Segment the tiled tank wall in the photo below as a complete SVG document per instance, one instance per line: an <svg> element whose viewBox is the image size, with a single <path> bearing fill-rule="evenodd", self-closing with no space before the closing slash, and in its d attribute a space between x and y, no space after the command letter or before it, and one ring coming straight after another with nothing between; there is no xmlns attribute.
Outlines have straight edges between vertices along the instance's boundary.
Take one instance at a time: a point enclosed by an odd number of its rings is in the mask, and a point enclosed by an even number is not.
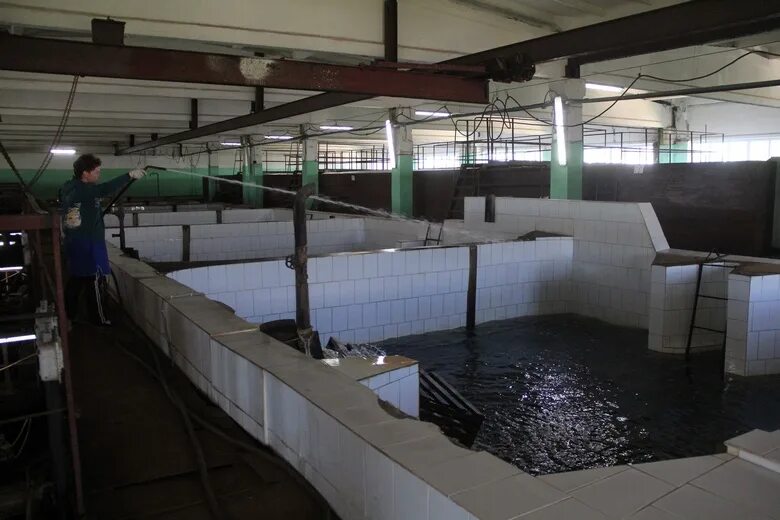
<svg viewBox="0 0 780 520"><path fill-rule="evenodd" d="M324 344L332 335L346 342L372 342L394 337L464 326L465 321L469 258L468 247L452 247L320 257L309 259L309 290L312 322ZM234 308L238 315L256 323L294 318L295 303L293 271L286 268L282 260L190 269L169 273L170 277Z"/></svg>
<svg viewBox="0 0 780 520"><path fill-rule="evenodd" d="M477 282L476 323L480 323L521 316L549 314L566 312L572 265L573 242L571 238L549 238L520 242L504 242L477 245Z"/></svg>
<svg viewBox="0 0 780 520"><path fill-rule="evenodd" d="M496 198L496 223L484 222L484 198L465 198L465 225L467 230L492 230L515 233L519 235L533 231L542 231L574 236L574 245L570 311L626 326L647 327L650 285L650 268L656 251L669 249L651 204L507 198Z"/></svg>
<svg viewBox="0 0 780 520"><path fill-rule="evenodd" d="M728 336L726 346L726 371L742 375L780 374L780 274L760 276L748 276L732 273L729 278L728 325Z"/></svg>
<svg viewBox="0 0 780 520"><path fill-rule="evenodd" d="M413 417L419 417L419 377L418 364L390 371L360 380L360 383L369 388L381 399L394 405L403 412Z"/></svg>
<svg viewBox="0 0 780 520"><path fill-rule="evenodd" d="M155 206L145 211L132 211L124 214L125 226L133 227L134 220L133 213L138 213L136 218L138 226L213 224L218 222L218 212L221 212L222 223L232 223L292 220L292 211L288 209L229 209L221 210L207 209L193 210L180 206L174 213L171 207L159 207ZM111 214L104 216L104 223L106 227L118 227L119 223L118 216Z"/></svg>
<svg viewBox="0 0 780 520"><path fill-rule="evenodd" d="M293 226L291 221L269 222L191 225L190 230L190 261L219 260L233 260L251 258L277 258L292 254L294 246ZM366 249L364 240L363 219L346 218L313 220L307 222L308 243L311 254L321 254ZM182 261L182 245L183 231L181 226L149 226L143 227L125 228L126 246L138 249L141 259L155 262L172 261ZM106 240L115 246L119 246L119 238L114 236L117 229L106 229Z"/></svg>
<svg viewBox="0 0 780 520"><path fill-rule="evenodd" d="M695 296L698 265L685 265L669 266L653 265L651 276L649 335L648 345L651 350L673 353L684 353L686 349ZM724 330L726 326L726 301L701 297L698 302L696 325L716 330ZM705 266L702 271L700 294L722 298L728 297L728 279L731 269L717 266ZM694 329L691 347L722 347L724 340L724 334Z"/></svg>
<svg viewBox="0 0 780 520"><path fill-rule="evenodd" d="M474 452L454 445L433 425L419 421L393 418L380 408L372 391L344 375L281 344L259 332L218 303L191 293L191 289L160 275L141 262L120 256L116 248L110 248L110 259L123 299L134 303L125 307L133 320L209 397L257 440L269 446L301 473L324 497L343 520L463 520L495 518L496 503L509 519L569 499L565 493L484 452Z"/></svg>

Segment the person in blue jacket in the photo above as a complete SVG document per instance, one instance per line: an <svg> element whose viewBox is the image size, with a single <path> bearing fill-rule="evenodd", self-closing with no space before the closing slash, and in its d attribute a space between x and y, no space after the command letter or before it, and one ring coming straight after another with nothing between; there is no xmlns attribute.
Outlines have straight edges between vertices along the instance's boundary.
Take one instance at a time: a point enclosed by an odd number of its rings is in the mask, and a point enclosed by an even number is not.
<svg viewBox="0 0 780 520"><path fill-rule="evenodd" d="M143 169L136 169L109 181L99 184L101 168L101 159L91 154L83 154L73 163L74 177L63 185L60 194L65 240L65 250L69 274L69 278L65 293L65 305L69 319L73 321L76 317L82 294L87 292L88 320L92 324L106 326L111 324L106 316L101 293L106 283L105 276L111 274L105 241L101 199L117 191L133 179L140 179L147 174Z"/></svg>

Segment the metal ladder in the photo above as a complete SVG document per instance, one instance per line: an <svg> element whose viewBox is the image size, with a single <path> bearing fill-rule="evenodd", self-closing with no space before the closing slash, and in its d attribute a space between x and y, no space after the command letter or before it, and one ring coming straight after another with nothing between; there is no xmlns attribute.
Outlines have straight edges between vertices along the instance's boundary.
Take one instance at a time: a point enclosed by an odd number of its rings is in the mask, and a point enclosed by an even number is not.
<svg viewBox="0 0 780 520"><path fill-rule="evenodd" d="M698 264L696 287L692 315L688 333L685 353L686 359L689 359L693 336L695 330L700 330L722 334L723 338L721 346L723 353L721 361L721 373L725 364L725 352L727 333L727 318L722 329L717 329L696 325L696 321L700 299L705 299L723 301L728 301L728 297L701 294L701 283L704 268L734 269L735 265L727 265L723 259L728 255L721 255L711 252L703 261Z"/></svg>
<svg viewBox="0 0 780 520"><path fill-rule="evenodd" d="M440 226L437 239L436 237L435 239L431 233L432 223L428 223L426 231L426 235L424 241L424 246L433 245L440 245L444 225L443 221Z"/></svg>
<svg viewBox="0 0 780 520"><path fill-rule="evenodd" d="M470 167L466 165L462 165L460 169L451 195L450 204L447 214L445 218L458 218L455 214L458 201L464 200L466 196L479 196L479 172L480 168ZM464 216L465 209L461 211L460 219Z"/></svg>

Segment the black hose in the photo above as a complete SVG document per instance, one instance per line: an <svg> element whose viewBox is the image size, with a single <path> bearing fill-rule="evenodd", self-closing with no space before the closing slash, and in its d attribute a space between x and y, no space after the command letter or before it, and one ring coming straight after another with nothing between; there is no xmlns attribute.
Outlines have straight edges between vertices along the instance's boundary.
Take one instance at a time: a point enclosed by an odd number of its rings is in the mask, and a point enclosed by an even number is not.
<svg viewBox="0 0 780 520"><path fill-rule="evenodd" d="M180 412L184 411L185 423L188 427L188 435L192 428L190 418L206 429L232 445L261 457L286 473L313 497L315 502L319 503L324 519L331 519L330 506L312 484L275 454L266 449L261 448L237 439L229 435L190 409L179 398L178 403L174 402ZM156 370L146 362L123 345L121 339L118 339L120 350L147 370L151 376L162 385L168 397L173 401L170 390L166 382L154 347L147 340L146 343L155 361ZM119 285L115 274L112 269L111 274L116 286L117 299L123 309L123 301ZM201 459L206 463L196 437L193 442L197 443L196 452L199 451ZM137 328L132 321L125 321L132 328ZM208 484L208 474L204 483L204 489ZM201 478L203 483L203 477L201 472Z"/></svg>

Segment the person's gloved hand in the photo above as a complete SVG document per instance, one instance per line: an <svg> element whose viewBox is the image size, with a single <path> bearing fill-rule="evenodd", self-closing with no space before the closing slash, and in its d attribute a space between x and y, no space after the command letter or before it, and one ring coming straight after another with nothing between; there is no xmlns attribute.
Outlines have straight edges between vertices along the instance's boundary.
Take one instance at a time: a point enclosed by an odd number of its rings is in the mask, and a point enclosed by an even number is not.
<svg viewBox="0 0 780 520"><path fill-rule="evenodd" d="M142 178L148 173L143 169L135 169L131 171L128 174L132 179L137 180Z"/></svg>

